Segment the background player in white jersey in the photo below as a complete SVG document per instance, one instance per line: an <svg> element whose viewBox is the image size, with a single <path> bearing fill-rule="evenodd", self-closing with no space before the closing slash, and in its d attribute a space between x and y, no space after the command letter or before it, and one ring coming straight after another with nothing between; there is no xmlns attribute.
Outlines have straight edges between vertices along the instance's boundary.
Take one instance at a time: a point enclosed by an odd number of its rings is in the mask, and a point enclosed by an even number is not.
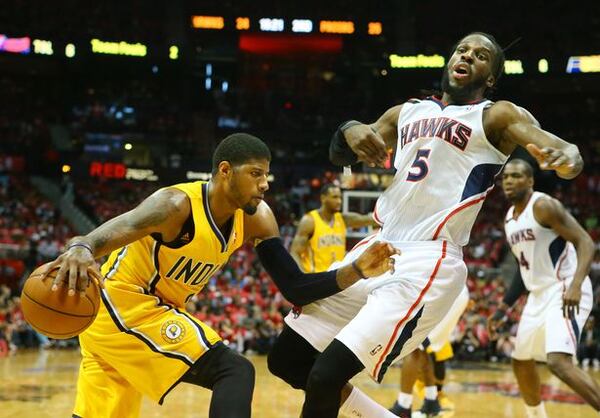
<svg viewBox="0 0 600 418"><path fill-rule="evenodd" d="M385 274L365 285L354 286L336 296L305 306L299 315L289 315L286 319L288 330L280 347L292 346L304 340L306 359L300 365L298 348L292 357L276 346L269 362L271 371L297 387L306 388L303 418L336 418L342 400L342 413L370 415L361 411L363 398L342 391L350 378L365 368L373 379L380 383L391 363L415 350L448 311L465 284L467 270L462 258L462 246L467 244L472 225L495 176L517 146L527 147L546 168L555 170L562 178L573 178L581 171L583 164L577 147L543 130L529 112L507 101L491 102L485 99L486 93L495 86L502 72L504 61L503 50L491 35L473 32L460 40L454 49L443 74L443 95L422 100L412 100L388 110L374 123L369 125L354 121L345 122L335 133L330 148L330 158L336 165L350 165L362 161L374 165L384 165L388 148L396 148L394 181L376 203L375 217L383 225L377 239L396 244L403 254L394 274ZM342 262L351 263L375 238L361 242ZM311 349L323 352L315 359ZM314 362L309 372L305 371Z"/></svg>
<svg viewBox="0 0 600 418"><path fill-rule="evenodd" d="M536 370L536 361L546 362L553 373L581 396L596 410L600 412L600 388L591 376L573 364L580 333L592 309L593 297L591 280L587 277L594 253L594 245L590 236L566 210L560 202L546 194L533 191L534 180L532 168L525 160L515 159L507 164L502 175L502 183L506 197L513 205L508 211L505 221L506 237L520 267L521 279L516 278L508 291L500 308L489 321L490 330L494 332L503 321L506 311L526 289L530 292L519 325L513 355L513 369L526 405L528 417L547 417L541 398L540 378Z"/></svg>

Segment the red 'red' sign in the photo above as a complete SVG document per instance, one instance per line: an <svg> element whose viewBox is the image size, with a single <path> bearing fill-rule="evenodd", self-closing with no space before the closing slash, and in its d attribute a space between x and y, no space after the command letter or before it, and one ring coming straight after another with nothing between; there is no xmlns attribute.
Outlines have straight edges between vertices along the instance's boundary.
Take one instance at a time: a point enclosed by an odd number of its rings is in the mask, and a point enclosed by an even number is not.
<svg viewBox="0 0 600 418"><path fill-rule="evenodd" d="M90 176L94 177L98 177L114 179L121 179L125 178L126 173L127 169L126 165L121 163L112 163L108 162L104 163L100 162L92 162L90 165L89 172Z"/></svg>

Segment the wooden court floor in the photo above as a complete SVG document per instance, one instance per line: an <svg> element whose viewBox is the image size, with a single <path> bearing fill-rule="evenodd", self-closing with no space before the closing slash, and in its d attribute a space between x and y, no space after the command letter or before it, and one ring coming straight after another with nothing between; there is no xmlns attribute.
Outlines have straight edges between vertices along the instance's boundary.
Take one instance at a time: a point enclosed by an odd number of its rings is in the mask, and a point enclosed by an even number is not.
<svg viewBox="0 0 600 418"><path fill-rule="evenodd" d="M79 350L35 350L0 358L0 418L69 418L74 400L79 357ZM457 406L453 412L445 412L439 417L476 418L516 418L525 417L523 404L519 397L513 377L508 367L489 364L474 363L457 366L448 371L447 393ZM253 418L298 418L303 395L268 373L265 357L253 356L252 360L257 369L257 380L253 403ZM143 404L141 417L199 418L208 417L209 391L182 383L166 399L162 408L145 399ZM586 418L598 417L591 408L581 403L579 398L541 367L547 410L550 417ZM400 372L398 368L391 368L382 385L376 385L366 376L358 376L353 382L383 405L389 406L396 397ZM600 373L595 372L594 377L600 380ZM413 418L421 416L417 413L413 413Z"/></svg>

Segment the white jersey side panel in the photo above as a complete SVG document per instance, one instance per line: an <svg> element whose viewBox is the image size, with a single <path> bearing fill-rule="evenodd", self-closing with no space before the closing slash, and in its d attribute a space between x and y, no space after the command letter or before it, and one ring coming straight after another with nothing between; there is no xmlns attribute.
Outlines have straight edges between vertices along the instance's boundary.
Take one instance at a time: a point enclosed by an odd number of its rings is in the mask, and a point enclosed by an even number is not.
<svg viewBox="0 0 600 418"><path fill-rule="evenodd" d="M487 194L493 186L495 178L508 158L490 144L485 135L482 120L484 109L492 103L488 101L466 105L444 105L436 99L429 98L424 100L412 100L404 104L398 122L398 141L394 165L397 170L393 182L377 201L374 218L382 224L382 238L391 241L418 241L444 239L460 246L467 245L473 224Z"/></svg>
<svg viewBox="0 0 600 418"><path fill-rule="evenodd" d="M529 291L534 292L545 289L561 281L572 278L575 272L577 264L577 257L573 244L566 241L552 230L541 225L536 221L533 211L534 203L540 198L549 196L540 192L534 192L523 211L517 219L513 219L514 206L509 209L505 221L505 230L507 239L513 253L518 261L522 278L526 287Z"/></svg>

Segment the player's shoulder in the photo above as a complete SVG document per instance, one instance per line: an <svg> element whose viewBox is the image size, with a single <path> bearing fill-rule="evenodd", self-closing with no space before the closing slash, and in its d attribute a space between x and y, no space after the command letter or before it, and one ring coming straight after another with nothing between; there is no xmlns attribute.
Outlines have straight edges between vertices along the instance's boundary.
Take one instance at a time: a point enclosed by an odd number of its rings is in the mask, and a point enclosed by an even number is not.
<svg viewBox="0 0 600 418"><path fill-rule="evenodd" d="M518 117L533 118L533 117L529 111L523 107L516 104L510 101L504 100L498 100L500 101L490 102L485 109L488 117L490 117L502 120L511 120Z"/></svg>
<svg viewBox="0 0 600 418"><path fill-rule="evenodd" d="M549 223L558 216L564 211L564 207L561 202L557 199L553 197L546 194L540 193L533 204L533 208L532 206L534 217L542 224L547 224Z"/></svg>

